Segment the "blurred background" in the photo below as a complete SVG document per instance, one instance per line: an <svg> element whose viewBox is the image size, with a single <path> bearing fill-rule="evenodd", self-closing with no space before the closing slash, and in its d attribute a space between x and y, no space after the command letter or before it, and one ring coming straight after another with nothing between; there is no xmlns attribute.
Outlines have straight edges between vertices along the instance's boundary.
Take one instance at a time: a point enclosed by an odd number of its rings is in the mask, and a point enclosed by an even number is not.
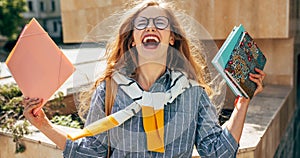
<svg viewBox="0 0 300 158"><path fill-rule="evenodd" d="M300 79L299 75L300 71L300 0L266 0L262 1L258 0L225 0L221 1L207 0L179 0L174 2L190 16L197 20L209 33L218 47L221 46L233 27L242 24L255 40L267 58L267 64L264 71L268 74L265 80L266 92L258 97L263 101L254 101L254 104L263 109L268 105L278 104L278 108L273 111L270 115L270 120L266 118L262 117L267 122L264 127L260 136L254 146L246 146L240 149L238 157L300 157L300 104L299 106L300 96L299 87ZM121 9L129 2L126 0L91 0L87 1L83 0L0 0L0 58L1 62L0 77L0 84L5 84L13 82L13 79L4 63L15 44L22 29L33 17L37 19L44 29L72 62L76 66L84 71L89 69L85 66L96 64L95 57L99 57L99 52L103 53L105 46L105 40L102 44L96 46L90 43L86 37L96 25L102 22L113 13ZM246 123L250 123L255 118L259 118L261 114L257 111L253 112L253 116L250 110L249 118L247 118ZM67 94L72 94L74 91L74 85L68 87L63 91ZM224 105L223 110L233 109L233 107L229 105ZM85 59L78 59L79 48L81 53L87 54L79 56ZM276 102L269 102L275 98L279 100ZM255 129L249 133L258 132Z"/></svg>

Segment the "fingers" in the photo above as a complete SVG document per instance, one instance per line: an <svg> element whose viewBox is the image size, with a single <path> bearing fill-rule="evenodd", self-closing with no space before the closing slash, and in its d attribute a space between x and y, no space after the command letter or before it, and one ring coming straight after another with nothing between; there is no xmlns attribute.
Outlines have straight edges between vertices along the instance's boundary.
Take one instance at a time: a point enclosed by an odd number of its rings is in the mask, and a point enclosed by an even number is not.
<svg viewBox="0 0 300 158"><path fill-rule="evenodd" d="M263 80L263 76L259 74L255 74L251 73L250 74L249 73L250 77L256 78L262 80Z"/></svg>
<svg viewBox="0 0 300 158"><path fill-rule="evenodd" d="M255 71L259 73L258 74L250 73L249 75L251 80L256 83L259 84L263 85L263 81L266 75L266 73L261 70L257 68L255 68Z"/></svg>
<svg viewBox="0 0 300 158"><path fill-rule="evenodd" d="M258 90L260 93L263 89L263 83L261 78L257 78L253 77L250 75L250 80L256 83L257 85L257 87L256 92Z"/></svg>
<svg viewBox="0 0 300 158"><path fill-rule="evenodd" d="M250 73L249 77L251 81L255 82L257 84L257 88L254 94L254 96L262 91L263 91L263 81L266 75L263 71L257 68L255 68L255 71L259 73L257 74Z"/></svg>
<svg viewBox="0 0 300 158"><path fill-rule="evenodd" d="M32 114L34 109L39 108L37 107L41 106L42 102L42 99L40 98L34 98L24 97L23 99L24 111L24 115Z"/></svg>
<svg viewBox="0 0 300 158"><path fill-rule="evenodd" d="M42 99L40 98L30 98L26 97L23 99L24 107L25 109L30 107L33 106L39 105L42 101Z"/></svg>
<svg viewBox="0 0 300 158"><path fill-rule="evenodd" d="M262 82L262 78L260 76L258 77L252 74L251 73L249 77L250 79L250 80L254 82L259 86L259 85L263 85Z"/></svg>
<svg viewBox="0 0 300 158"><path fill-rule="evenodd" d="M257 68L255 68L255 71L259 73L260 76L261 74L262 80L265 78L266 74L265 72Z"/></svg>
<svg viewBox="0 0 300 158"><path fill-rule="evenodd" d="M40 129L50 124L50 122L46 116L43 110L42 109L37 112L35 116L34 111L34 110L40 107L42 104L43 99L39 98L34 98L24 97L23 99L24 109L23 114L25 117L31 124L39 129Z"/></svg>

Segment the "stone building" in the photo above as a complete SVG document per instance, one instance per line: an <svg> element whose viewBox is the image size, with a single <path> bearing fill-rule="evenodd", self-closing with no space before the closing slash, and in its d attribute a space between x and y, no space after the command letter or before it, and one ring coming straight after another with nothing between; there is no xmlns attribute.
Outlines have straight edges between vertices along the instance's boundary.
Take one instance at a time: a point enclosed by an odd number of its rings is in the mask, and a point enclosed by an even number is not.
<svg viewBox="0 0 300 158"><path fill-rule="evenodd" d="M62 28L61 17L60 0L27 0L27 5L28 11L24 13L23 14L25 19L29 19L33 18L33 17L37 19L43 27L48 33L55 41L61 41L62 35Z"/></svg>

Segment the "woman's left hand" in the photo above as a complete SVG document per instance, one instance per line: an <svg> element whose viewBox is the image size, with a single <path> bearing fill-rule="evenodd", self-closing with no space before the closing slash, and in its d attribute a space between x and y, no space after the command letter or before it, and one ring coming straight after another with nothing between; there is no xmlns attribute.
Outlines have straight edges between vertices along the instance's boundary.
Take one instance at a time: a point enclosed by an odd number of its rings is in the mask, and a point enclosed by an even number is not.
<svg viewBox="0 0 300 158"><path fill-rule="evenodd" d="M254 95L255 97L258 93L262 92L264 87L263 86L263 81L266 75L266 73L261 70L257 68L255 68L255 71L259 73L257 74L250 73L249 77L251 78L249 79L257 84L257 88L255 92L254 91Z"/></svg>

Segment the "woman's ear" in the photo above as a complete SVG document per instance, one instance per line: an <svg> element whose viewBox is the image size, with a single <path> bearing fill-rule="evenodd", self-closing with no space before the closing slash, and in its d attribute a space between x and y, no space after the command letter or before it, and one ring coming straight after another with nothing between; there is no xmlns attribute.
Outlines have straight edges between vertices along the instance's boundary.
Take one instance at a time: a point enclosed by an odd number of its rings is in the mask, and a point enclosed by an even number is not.
<svg viewBox="0 0 300 158"><path fill-rule="evenodd" d="M173 36L170 36L169 44L173 46L175 41Z"/></svg>
<svg viewBox="0 0 300 158"><path fill-rule="evenodd" d="M132 45L132 47L136 46L135 42L133 41L131 45Z"/></svg>

